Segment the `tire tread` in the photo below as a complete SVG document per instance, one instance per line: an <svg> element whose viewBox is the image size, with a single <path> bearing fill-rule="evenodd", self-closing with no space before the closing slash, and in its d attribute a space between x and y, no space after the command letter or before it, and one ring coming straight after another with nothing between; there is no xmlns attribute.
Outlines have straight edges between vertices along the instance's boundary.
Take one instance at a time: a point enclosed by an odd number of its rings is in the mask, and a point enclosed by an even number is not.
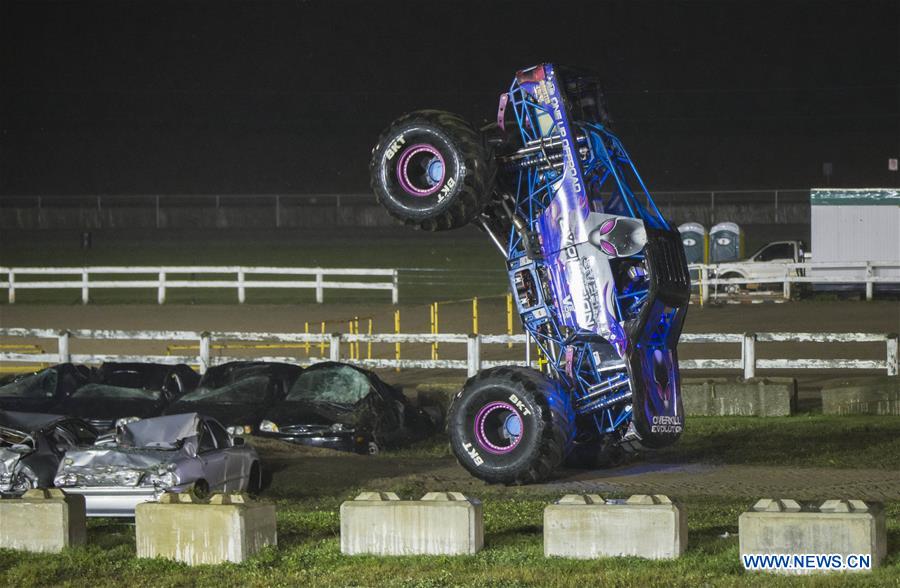
<svg viewBox="0 0 900 588"><path fill-rule="evenodd" d="M477 477L489 483L499 483L513 485L518 485L538 482L549 477L555 469L561 465L564 459L569 440L574 432L570 419L550 406L549 395L563 394L553 388L553 381L534 369L517 366L502 366L481 371L467 380L460 394L489 379L504 379L517 388L516 393L527 395L530 401L540 406L542 425L540 430L541 442L538 450L526 466L514 472L495 473L482 471L457 455L457 459L461 466ZM448 423L452 420L448 414Z"/></svg>
<svg viewBox="0 0 900 588"><path fill-rule="evenodd" d="M397 134L400 129L412 122L421 121L441 127L445 133L454 138L460 152L459 155L466 167L463 184L448 206L437 215L424 218L413 218L395 209L384 195L377 180L375 156L370 163L371 188L379 204L395 219L406 225L426 231L449 230L464 226L476 218L490 202L492 194L492 186L487 185L493 181L493 159L486 150L479 132L461 117L449 112L437 110L419 110L399 117L380 136L376 145L380 146Z"/></svg>

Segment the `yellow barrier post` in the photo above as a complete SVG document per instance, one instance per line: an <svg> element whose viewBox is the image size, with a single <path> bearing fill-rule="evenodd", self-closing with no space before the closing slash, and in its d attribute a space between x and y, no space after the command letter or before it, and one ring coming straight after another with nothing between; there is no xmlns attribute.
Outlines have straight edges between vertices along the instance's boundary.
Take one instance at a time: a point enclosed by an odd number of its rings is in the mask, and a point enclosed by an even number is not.
<svg viewBox="0 0 900 588"><path fill-rule="evenodd" d="M473 334L478 334L478 298L473 296L472 303L472 308L473 318L472 316L473 324Z"/></svg>
<svg viewBox="0 0 900 588"><path fill-rule="evenodd" d="M507 318L507 335L512 336L513 332L513 319L512 294L508 292L506 296ZM511 349L513 346L512 342L507 343L508 349Z"/></svg>
<svg viewBox="0 0 900 588"><path fill-rule="evenodd" d="M304 348L306 357L309 357L310 348L310 344L309 340L306 340ZM307 320L304 324L304 334L307 335L309 334L309 323Z"/></svg>
<svg viewBox="0 0 900 588"><path fill-rule="evenodd" d="M372 360L372 343L371 338L367 343L367 359ZM367 333L370 337L373 333L373 320L370 316L368 319L368 326Z"/></svg>
<svg viewBox="0 0 900 588"><path fill-rule="evenodd" d="M400 321L400 310L396 309L394 315L394 330L396 334L400 334L401 330ZM399 362L401 357L401 345L398 341L395 345L395 359ZM400 371L399 363L395 370L396 372Z"/></svg>
<svg viewBox="0 0 900 588"><path fill-rule="evenodd" d="M439 334L439 309L438 302L434 302L434 334ZM437 342L433 344L434 346L434 358L435 360L439 359L439 346Z"/></svg>
<svg viewBox="0 0 900 588"><path fill-rule="evenodd" d="M354 346L351 341L348 345L348 359L354 359ZM348 322L348 333L353 334L353 323L351 318Z"/></svg>
<svg viewBox="0 0 900 588"><path fill-rule="evenodd" d="M357 360L361 359L360 349L360 345L359 341L355 341L355 355ZM356 335L359 335L359 318L354 316L354 331Z"/></svg>
<svg viewBox="0 0 900 588"><path fill-rule="evenodd" d="M352 360L354 359L354 347L351 341L348 346L349 355L349 359ZM348 319L348 333L353 335L353 321Z"/></svg>
<svg viewBox="0 0 900 588"><path fill-rule="evenodd" d="M429 306L430 312L430 333L433 334L435 333L435 304L434 302ZM431 359L434 360L435 358L435 345L433 342L431 345Z"/></svg>
<svg viewBox="0 0 900 588"><path fill-rule="evenodd" d="M325 340L323 336L320 342L319 347L320 357L324 356L325 350ZM326 322L322 320L321 324L321 328L320 333L324 336L326 331Z"/></svg>
<svg viewBox="0 0 900 588"><path fill-rule="evenodd" d="M701 309L704 303L703 290L703 271L698 271L698 282L699 302Z"/></svg>

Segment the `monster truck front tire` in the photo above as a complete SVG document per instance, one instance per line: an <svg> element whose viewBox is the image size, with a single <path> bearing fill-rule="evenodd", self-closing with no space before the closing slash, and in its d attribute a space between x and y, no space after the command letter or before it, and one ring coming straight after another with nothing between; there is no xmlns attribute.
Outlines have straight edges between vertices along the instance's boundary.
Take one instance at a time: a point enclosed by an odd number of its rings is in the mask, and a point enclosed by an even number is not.
<svg viewBox="0 0 900 588"><path fill-rule="evenodd" d="M537 482L546 478L562 463L574 434L574 413L566 395L552 380L533 369L509 366L484 370L468 380L451 405L448 416L448 428L452 450L463 467L476 477L490 483L521 484Z"/></svg>
<svg viewBox="0 0 900 588"><path fill-rule="evenodd" d="M462 118L449 112L434 110L423 110L407 114L397 119L382 134L373 150L370 166L371 186L379 202L391 215L405 224L429 231L454 229L466 225L478 216L490 201L494 173L493 162L479 132Z"/></svg>

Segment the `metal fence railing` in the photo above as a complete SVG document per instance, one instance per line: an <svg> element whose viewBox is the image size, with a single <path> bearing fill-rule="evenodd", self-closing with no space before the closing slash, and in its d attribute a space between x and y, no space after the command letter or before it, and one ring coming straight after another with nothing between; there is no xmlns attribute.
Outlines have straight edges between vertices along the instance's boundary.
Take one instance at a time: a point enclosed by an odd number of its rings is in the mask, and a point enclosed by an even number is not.
<svg viewBox="0 0 900 588"><path fill-rule="evenodd" d="M90 289L149 288L157 290L157 300L159 304L165 303L167 290L174 288L217 288L236 289L239 304L245 302L247 289L262 288L315 289L316 303L324 302L324 289L389 290L393 304L397 304L399 297L398 271L394 269L374 269L267 267L201 266L129 266L107 267L0 267L0 276L6 276L6 281L0 281L0 288L7 288L9 304L15 303L17 289L81 289L82 304L90 301ZM379 281L338 281L325 279L332 276L386 278ZM68 280L33 279L34 276L59 276L76 278ZM144 276L136 279L95 279L101 276ZM198 279L197 274L210 276L235 275L230 279L212 278ZM285 279L272 279L272 277L295 276L313 278L305 280ZM171 279L189 273L190 279Z"/></svg>
<svg viewBox="0 0 900 588"><path fill-rule="evenodd" d="M699 275L700 296L703 302L709 301L710 295L730 294L733 287L752 285L780 285L785 299L791 299L793 284L832 285L836 284L865 286L866 300L872 300L875 284L894 284L900 286L900 261L818 262L789 263L769 262L752 262L740 261L715 264L692 264L688 266L694 275Z"/></svg>
<svg viewBox="0 0 900 588"><path fill-rule="evenodd" d="M368 334L160 331L88 330L63 330L20 328L0 328L0 337L20 339L24 338L57 340L57 353L23 353L15 351L0 351L0 363L100 363L106 361L131 361L165 363L184 363L198 365L201 373L212 365L248 357L211 356L212 343L248 341L266 343L265 349L273 349L277 343L288 344L306 343L327 350L327 357L253 356L255 360L308 364L326 360L348 362L371 368L437 368L466 370L470 376L485 368L500 365L539 365L532 357L532 345L527 335L405 334ZM898 375L898 335L879 333L781 333L767 332L738 334L708 333L689 333L681 335L681 343L693 345L712 344L740 344L740 358L681 359L679 363L683 370L741 370L745 378L755 377L757 370L819 370L828 369L885 371L889 375ZM830 344L881 343L885 345L884 359L758 359L756 349L759 343L813 343ZM465 346L464 359L400 359L392 353L386 353L384 358L348 359L342 355L342 345L356 343L417 344L447 344ZM96 341L190 341L198 344L198 355L129 355L118 353L101 353L79 354L71 352L71 340ZM483 346L511 344L521 347L524 357L521 361L513 359L491 360L484 359Z"/></svg>
<svg viewBox="0 0 900 588"><path fill-rule="evenodd" d="M338 221L349 209L377 205L371 193L327 193L323 194L118 194L96 195L5 195L0 205L0 225L9 228L55 228L64 227L101 228L208 228L241 227L252 228L317 226L309 217L314 210L323 213L315 217ZM653 197L660 209L674 221L690 220L710 224L740 215L746 222L809 222L809 189L700 190L654 190ZM380 220L389 227L391 219L385 213ZM376 222L371 218L365 218L366 223Z"/></svg>
<svg viewBox="0 0 900 588"><path fill-rule="evenodd" d="M317 303L324 302L324 289L390 290L392 303L397 304L399 299L399 270L382 268L307 268L285 267L195 266L99 266L89 267L0 267L0 289L6 289L8 303L15 304L17 290L81 289L82 304L90 302L90 289L156 289L158 304L165 303L167 290L178 288L223 288L236 290L238 303L245 303L247 289L262 288L297 289L314 289ZM864 287L867 299L872 300L876 285L900 285L900 261L775 263L745 262L741 261L716 264L690 264L691 273L698 277L701 302L706 303L711 297L728 296L737 287L751 285L779 285L785 299L790 299L794 284L835 285L857 285ZM345 281L332 279L339 276L361 278L367 281ZM311 278L305 280L287 279L292 276ZM430 270L436 275L441 270Z"/></svg>

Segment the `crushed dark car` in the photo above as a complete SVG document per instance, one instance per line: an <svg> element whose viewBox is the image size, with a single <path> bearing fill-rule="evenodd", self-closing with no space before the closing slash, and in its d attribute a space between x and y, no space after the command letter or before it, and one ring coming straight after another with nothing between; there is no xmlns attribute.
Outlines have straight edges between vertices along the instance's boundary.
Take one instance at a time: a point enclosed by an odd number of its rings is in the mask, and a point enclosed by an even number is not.
<svg viewBox="0 0 900 588"><path fill-rule="evenodd" d="M118 427L115 435L101 437L92 447L70 450L59 464L53 483L69 494L79 494L85 497L87 516L131 517L138 503L158 500L164 492L189 493L203 499L213 492L258 492L262 486L262 471L257 452L240 437L232 437L215 419L193 413L144 419Z"/></svg>
<svg viewBox="0 0 900 588"><path fill-rule="evenodd" d="M437 430L437 418L412 405L400 390L384 382L373 372L347 364L335 362L323 362L307 368L296 380L285 398L272 406L265 414L259 426L259 435L295 443L339 450L374 454L383 448L401 447L425 438Z"/></svg>
<svg viewBox="0 0 900 588"><path fill-rule="evenodd" d="M0 411L0 494L17 496L32 488L51 488L60 461L68 450L81 446L91 445L97 439L97 431L80 419L47 414L7 411Z"/></svg>
<svg viewBox="0 0 900 588"><path fill-rule="evenodd" d="M68 395L57 408L58 412L83 418L100 431L104 432L139 419L159 416L171 402L197 386L200 376L186 364L170 365L147 363L104 363L95 373L94 381L81 386Z"/></svg>
<svg viewBox="0 0 900 588"><path fill-rule="evenodd" d="M209 368L195 390L184 395L168 406L164 414L196 412L214 417L225 426L231 435L252 434L270 406L283 398L303 370L299 366L283 363L269 362L240 361L227 363Z"/></svg>
<svg viewBox="0 0 900 588"><path fill-rule="evenodd" d="M63 363L34 372L9 376L0 382L0 410L31 412L58 412L57 406L76 389L92 380L94 371L86 366L67 363Z"/></svg>

